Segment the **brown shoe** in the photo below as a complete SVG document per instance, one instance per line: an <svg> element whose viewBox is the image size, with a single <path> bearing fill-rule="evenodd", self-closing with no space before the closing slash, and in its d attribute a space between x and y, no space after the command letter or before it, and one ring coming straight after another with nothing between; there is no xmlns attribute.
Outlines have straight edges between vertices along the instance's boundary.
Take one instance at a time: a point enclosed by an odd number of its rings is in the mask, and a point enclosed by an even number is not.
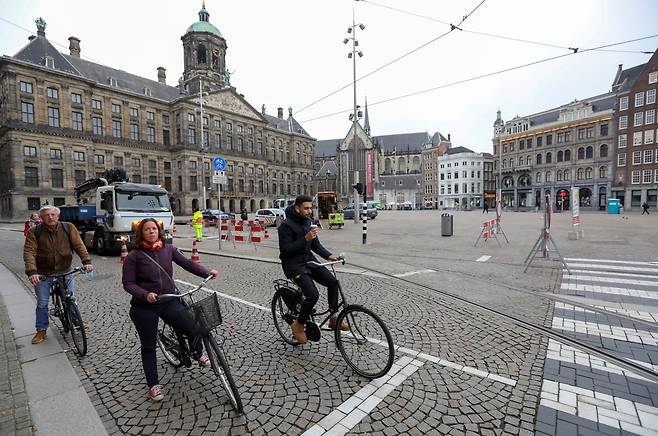
<svg viewBox="0 0 658 436"><path fill-rule="evenodd" d="M83 320L82 323L83 324L83 328L84 330L88 330L89 328L89 321L85 320Z"/></svg>
<svg viewBox="0 0 658 436"><path fill-rule="evenodd" d="M38 344L42 342L47 338L46 331L44 330L40 330L34 335L31 341L32 344Z"/></svg>
<svg viewBox="0 0 658 436"><path fill-rule="evenodd" d="M336 316L332 316L329 320L329 321L328 325L330 330L334 330L336 327L337 318ZM344 319L341 323L340 330L343 331L350 331L350 329L348 323Z"/></svg>
<svg viewBox="0 0 658 436"><path fill-rule="evenodd" d="M295 339L302 345L307 343L308 341L305 331L304 325L303 325L296 320L291 324L292 333Z"/></svg>

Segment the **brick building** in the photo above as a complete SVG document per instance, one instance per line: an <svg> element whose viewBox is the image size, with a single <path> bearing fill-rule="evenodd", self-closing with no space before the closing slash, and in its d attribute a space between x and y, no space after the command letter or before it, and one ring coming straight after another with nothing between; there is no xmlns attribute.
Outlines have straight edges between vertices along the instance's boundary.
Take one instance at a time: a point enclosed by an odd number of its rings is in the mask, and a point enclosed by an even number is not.
<svg viewBox="0 0 658 436"><path fill-rule="evenodd" d="M60 53L46 38L46 23L41 19L37 20L38 35L29 37L29 43L14 55L0 57L0 216L4 219L24 219L29 210L35 210L45 203L58 205L74 202L73 189L76 184L100 174L107 168L122 167L132 181L162 185L169 191L176 214L190 214L195 207L203 208L203 188L208 187L205 207L217 207L216 188L210 184L211 160L216 154L226 158L228 186L223 186L221 209L229 211L267 207L276 198L304 193L313 194L312 167L315 141L290 114L285 118L281 107L275 117L254 109L230 83L230 77L225 68L226 40L211 22L204 6L199 13L199 20L191 25L182 37L184 56L184 72L177 86L167 86L165 68L157 68L157 80L151 80L81 58L80 38L70 37L70 54ZM201 87L205 96L201 116L198 93Z"/></svg>
<svg viewBox="0 0 658 436"><path fill-rule="evenodd" d="M656 51L647 63L624 70L620 65L613 83L613 91L617 95L615 124L617 128L616 143L616 152L613 189L613 196L620 199L625 208L639 210L642 203L647 202L651 208L657 208L658 168L658 124L656 120L656 90L658 86L658 51Z"/></svg>

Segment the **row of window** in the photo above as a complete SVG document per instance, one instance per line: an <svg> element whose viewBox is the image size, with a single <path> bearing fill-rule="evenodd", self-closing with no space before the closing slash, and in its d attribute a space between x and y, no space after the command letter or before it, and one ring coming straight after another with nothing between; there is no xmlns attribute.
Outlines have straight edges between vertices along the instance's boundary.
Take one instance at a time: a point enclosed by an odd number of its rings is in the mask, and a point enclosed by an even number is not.
<svg viewBox="0 0 658 436"><path fill-rule="evenodd" d="M658 128L654 136L654 130L652 129L650 130L633 132L633 146L636 146L644 144L654 144L654 138L658 137ZM627 134L619 134L618 137L618 148L627 148Z"/></svg>
<svg viewBox="0 0 658 436"><path fill-rule="evenodd" d="M454 164L454 167L457 167L461 165L458 161L453 163L441 164L440 167L442 170L444 167L451 168ZM481 165L481 161L470 161L470 165L470 166L475 167L475 166L480 167ZM462 162L461 166L468 166L469 162Z"/></svg>
<svg viewBox="0 0 658 436"><path fill-rule="evenodd" d="M535 143L537 147L542 147L545 139L545 145L553 145L554 134L551 133L544 136L539 136L531 138L518 139L518 150L531 149ZM577 136L578 140L591 139L595 137L594 132L594 126L577 129ZM557 144L572 142L573 130L566 130L555 133ZM516 148L517 141L507 141L502 144L503 149L503 153L514 152ZM599 132L600 136L609 136L609 128L608 123L603 123L599 125Z"/></svg>
<svg viewBox="0 0 658 436"><path fill-rule="evenodd" d="M462 193L465 194L471 193L474 194L481 194L482 192L481 187L481 183L477 182L477 190L475 182L470 184L470 192L468 189L468 184L463 182L462 186ZM453 185L447 185L447 190L445 185L440 185L440 195L448 195L455 194L459 194L459 184L455 184ZM426 193L432 193L426 191Z"/></svg>
<svg viewBox="0 0 658 436"><path fill-rule="evenodd" d="M638 184L642 183L645 184L658 183L658 169L652 170L644 170L642 171L638 170L632 171L631 180L631 184ZM651 176L653 172L653 177Z"/></svg>
<svg viewBox="0 0 658 436"><path fill-rule="evenodd" d="M187 118L188 124L195 125L196 123L196 114L189 112ZM217 130L221 130L221 120L217 118L213 118L213 128ZM225 121L226 132L231 133L233 132L233 123L230 121ZM242 135L244 132L244 127L240 124L236 124L236 131L238 135ZM254 128L251 126L247 126L247 136L253 136L254 132ZM209 117L204 116L202 121L205 129L209 124ZM257 132L259 138L263 138L263 131L260 127ZM176 116L176 123L180 125L180 112Z"/></svg>
<svg viewBox="0 0 658 436"><path fill-rule="evenodd" d="M655 115L655 109L651 109L651 110L635 112L633 115L633 127L638 127L644 125L648 125L653 124L656 120ZM623 115L619 117L619 128L620 130L628 128L628 115Z"/></svg>
<svg viewBox="0 0 658 436"><path fill-rule="evenodd" d="M654 153L654 150L634 151L632 155L632 165L636 165L658 163L658 149L656 149ZM617 165L618 167L622 167L626 166L626 153L619 153L617 156L618 160ZM655 160L653 159L655 154Z"/></svg>
<svg viewBox="0 0 658 436"><path fill-rule="evenodd" d="M579 147L577 151L577 160L589 159L593 158L593 146L588 146L586 147ZM571 161L571 150L563 150L556 151L556 162L566 162ZM530 155L525 157L521 156L518 157L518 166L529 166L533 163ZM608 144L602 144L599 148L599 157L602 158L608 157ZM514 159L510 157L509 161L505 159L502 160L502 168L514 168ZM545 155L545 163L549 164L553 163L553 153L548 151ZM537 154L535 160L536 165L541 165L544 161L543 154Z"/></svg>
<svg viewBox="0 0 658 436"><path fill-rule="evenodd" d="M634 100L634 107L640 107L645 105L654 104L656 101L656 88L645 91L647 92L642 91L635 93ZM619 98L619 111L627 110L629 105L629 96L623 96Z"/></svg>
<svg viewBox="0 0 658 436"><path fill-rule="evenodd" d="M576 181L589 180L593 178L593 167L582 167L575 170ZM535 175L535 183L537 184L542 183L542 177L546 183L552 182L553 171L547 171L544 173L538 171ZM571 169L559 169L555 172L556 176L556 181L567 181L571 180ZM530 177L527 175L521 175L518 180L518 187L527 187L531 185ZM598 177L601 179L607 179L609 174L608 167L604 165L598 168ZM511 177L507 177L503 179L503 187L508 188L514 187L514 179Z"/></svg>
<svg viewBox="0 0 658 436"><path fill-rule="evenodd" d="M449 180L453 178L458 180L459 176L459 171L454 171L454 177L452 172L447 172L447 179ZM482 177L481 176L481 172L479 169L477 172L473 170L471 170L471 178L476 178L476 173L478 178ZM468 175L468 171L463 170L465 171L462 171L462 177L467 179ZM440 175L440 180L444 180L444 176L446 176L446 173L441 172Z"/></svg>

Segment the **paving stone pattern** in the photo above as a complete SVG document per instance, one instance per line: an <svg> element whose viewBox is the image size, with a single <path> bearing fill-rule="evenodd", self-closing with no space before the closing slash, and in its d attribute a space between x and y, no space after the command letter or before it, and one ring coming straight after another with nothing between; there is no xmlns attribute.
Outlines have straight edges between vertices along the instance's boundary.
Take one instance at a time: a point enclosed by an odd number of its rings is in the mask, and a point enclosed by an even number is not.
<svg viewBox="0 0 658 436"><path fill-rule="evenodd" d="M221 304L225 322L218 331L245 405L245 415L238 415L233 411L221 387L210 378L208 370L197 368L176 370L161 361L158 368L167 396L160 404L147 399L137 336L128 315L129 297L120 285L120 267L116 257L106 259L94 257L98 272L93 280L77 279L77 296L84 315L90 322L88 355L80 359L69 356L110 434L300 434L312 427L368 385L369 381L355 375L342 359L328 334L318 343L296 348L285 345L277 336L269 312L223 298ZM543 362L547 341L540 336L427 291L399 286L389 280L358 275L341 275L351 302L363 304L374 310L387 322L397 345L517 381L514 386L487 377L427 361L393 390L366 416L349 430L349 434L434 433L461 434L472 431L484 434L528 434L532 432L542 381ZM273 294L271 280L281 277L280 266L247 261L205 257L201 260L209 266L219 266L222 277L210 285L217 290L268 308ZM22 277L21 261L4 254L3 261ZM184 272L176 271L177 278L193 283L199 280ZM322 296L319 310L326 306L326 299ZM396 361L406 354L397 352Z"/></svg>
<svg viewBox="0 0 658 436"><path fill-rule="evenodd" d="M28 400L17 352L13 331L9 317L1 295L0 298L0 434L4 436L17 435L29 435L33 434L32 422L30 414Z"/></svg>

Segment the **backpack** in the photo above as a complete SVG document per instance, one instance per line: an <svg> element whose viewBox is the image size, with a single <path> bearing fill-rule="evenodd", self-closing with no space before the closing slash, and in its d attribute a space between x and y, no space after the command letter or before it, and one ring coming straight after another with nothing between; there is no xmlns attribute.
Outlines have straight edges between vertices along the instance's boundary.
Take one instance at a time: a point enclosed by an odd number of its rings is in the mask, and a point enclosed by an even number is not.
<svg viewBox="0 0 658 436"><path fill-rule="evenodd" d="M69 222L65 222L61 221L62 226L69 240L69 242L72 246L71 235L71 225ZM35 228L35 238L38 244L41 235L43 231L43 224L38 224Z"/></svg>

